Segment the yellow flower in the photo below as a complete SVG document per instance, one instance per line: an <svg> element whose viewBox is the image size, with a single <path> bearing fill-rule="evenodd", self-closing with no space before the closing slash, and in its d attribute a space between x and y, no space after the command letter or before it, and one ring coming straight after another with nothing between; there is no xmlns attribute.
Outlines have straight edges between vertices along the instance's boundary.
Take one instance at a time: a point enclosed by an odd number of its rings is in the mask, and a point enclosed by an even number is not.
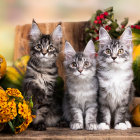
<svg viewBox="0 0 140 140"><path fill-rule="evenodd" d="M1 89L0 90L0 104L2 104L2 103L7 101L9 99L5 91Z"/></svg>
<svg viewBox="0 0 140 140"><path fill-rule="evenodd" d="M22 93L17 89L12 88L8 88L6 91L7 95L17 97L21 97L19 98L23 99Z"/></svg>
<svg viewBox="0 0 140 140"><path fill-rule="evenodd" d="M17 111L16 106L15 99L13 99L8 102L3 102L0 106L0 123L5 123L9 121L14 119L17 115Z"/></svg>
<svg viewBox="0 0 140 140"><path fill-rule="evenodd" d="M9 106L11 113L10 111L10 115L11 119L14 119L17 115L17 110L16 106L15 99L12 99L12 100L8 102L8 106Z"/></svg>
<svg viewBox="0 0 140 140"><path fill-rule="evenodd" d="M18 112L25 120L27 117L29 113L31 116L31 110L25 100L24 99L23 104L21 103L18 104Z"/></svg>
<svg viewBox="0 0 140 140"><path fill-rule="evenodd" d="M28 126L25 121L20 125L21 126L16 127L16 133L15 131L16 134L21 132L27 129Z"/></svg>

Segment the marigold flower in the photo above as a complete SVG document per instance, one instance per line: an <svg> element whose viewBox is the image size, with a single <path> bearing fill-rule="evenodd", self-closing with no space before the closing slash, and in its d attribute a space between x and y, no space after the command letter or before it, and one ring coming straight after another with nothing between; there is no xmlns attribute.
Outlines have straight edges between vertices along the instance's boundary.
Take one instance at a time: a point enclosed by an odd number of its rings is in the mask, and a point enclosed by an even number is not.
<svg viewBox="0 0 140 140"><path fill-rule="evenodd" d="M1 103L1 102L5 102L9 99L5 91L1 89L0 90L0 105Z"/></svg>
<svg viewBox="0 0 140 140"><path fill-rule="evenodd" d="M21 126L16 127L16 133L15 131L16 134L21 132L27 129L28 126L25 121L20 125Z"/></svg>
<svg viewBox="0 0 140 140"><path fill-rule="evenodd" d="M17 97L21 97L19 98L23 99L22 93L17 89L12 88L8 88L6 91L7 95Z"/></svg>
<svg viewBox="0 0 140 140"><path fill-rule="evenodd" d="M29 114L30 116L31 114L31 110L25 100L24 99L23 104L21 103L18 104L18 112L25 120Z"/></svg>
<svg viewBox="0 0 140 140"><path fill-rule="evenodd" d="M33 120L33 119L35 116L31 114L31 109L28 103L28 102L25 101L23 97L21 92L17 89L9 88L5 91L1 89L0 90L0 123L6 123L10 121L11 121L12 124L12 121L15 117L18 121L18 119L17 117L21 118L22 122L22 124L15 128L16 132L14 133L19 133L25 130L25 128L26 130L28 126ZM9 97L11 96L12 98ZM16 115L19 114L18 116ZM16 124L15 126L17 126Z"/></svg>

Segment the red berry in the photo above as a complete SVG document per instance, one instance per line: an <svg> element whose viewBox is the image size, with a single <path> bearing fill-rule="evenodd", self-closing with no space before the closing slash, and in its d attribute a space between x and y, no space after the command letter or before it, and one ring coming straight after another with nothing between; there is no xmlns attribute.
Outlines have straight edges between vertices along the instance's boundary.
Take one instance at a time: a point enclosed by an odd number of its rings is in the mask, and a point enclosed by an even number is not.
<svg viewBox="0 0 140 140"><path fill-rule="evenodd" d="M138 29L140 29L140 26L138 24Z"/></svg>
<svg viewBox="0 0 140 140"><path fill-rule="evenodd" d="M123 28L126 26L122 25L122 29Z"/></svg>
<svg viewBox="0 0 140 140"><path fill-rule="evenodd" d="M108 30L111 30L111 28L112 27L108 26Z"/></svg>
<svg viewBox="0 0 140 140"><path fill-rule="evenodd" d="M139 28L138 25L135 25L135 28L138 29Z"/></svg>
<svg viewBox="0 0 140 140"><path fill-rule="evenodd" d="M105 26L106 31L107 30L111 30L111 27L109 26Z"/></svg>
<svg viewBox="0 0 140 140"><path fill-rule="evenodd" d="M104 14L100 14L100 18L103 19L104 18Z"/></svg>
<svg viewBox="0 0 140 140"><path fill-rule="evenodd" d="M98 24L101 24L102 23L100 19L98 22Z"/></svg>
<svg viewBox="0 0 140 140"><path fill-rule="evenodd" d="M99 39L98 35L95 39L95 40L99 40Z"/></svg>
<svg viewBox="0 0 140 140"><path fill-rule="evenodd" d="M104 16L108 16L108 12L104 12Z"/></svg>
<svg viewBox="0 0 140 140"><path fill-rule="evenodd" d="M96 19L99 20L100 20L100 16L97 16Z"/></svg>
<svg viewBox="0 0 140 140"><path fill-rule="evenodd" d="M93 22L96 24L99 22L96 20Z"/></svg>
<svg viewBox="0 0 140 140"><path fill-rule="evenodd" d="M97 33L99 33L99 31L97 29L93 30Z"/></svg>
<svg viewBox="0 0 140 140"><path fill-rule="evenodd" d="M98 55L98 53L95 53L95 57L99 56Z"/></svg>
<svg viewBox="0 0 140 140"><path fill-rule="evenodd" d="M131 28L134 28L136 26L132 25L131 24Z"/></svg>

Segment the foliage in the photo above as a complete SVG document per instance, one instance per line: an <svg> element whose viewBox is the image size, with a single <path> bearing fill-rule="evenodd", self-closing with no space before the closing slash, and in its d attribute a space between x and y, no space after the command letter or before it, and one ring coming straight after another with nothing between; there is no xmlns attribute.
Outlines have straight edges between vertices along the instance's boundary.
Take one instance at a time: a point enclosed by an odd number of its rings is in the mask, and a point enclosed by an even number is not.
<svg viewBox="0 0 140 140"><path fill-rule="evenodd" d="M86 35L86 42L88 42L91 38L95 43L95 44L99 43L97 42L99 38L99 30L101 26L105 28L109 33L112 38L117 38L121 35L128 23L128 18L124 18L124 21L121 22L120 25L118 24L117 19L114 18L113 7L109 7L111 8L108 8L104 10L97 10L95 14L93 14L90 20L90 26L85 29Z"/></svg>

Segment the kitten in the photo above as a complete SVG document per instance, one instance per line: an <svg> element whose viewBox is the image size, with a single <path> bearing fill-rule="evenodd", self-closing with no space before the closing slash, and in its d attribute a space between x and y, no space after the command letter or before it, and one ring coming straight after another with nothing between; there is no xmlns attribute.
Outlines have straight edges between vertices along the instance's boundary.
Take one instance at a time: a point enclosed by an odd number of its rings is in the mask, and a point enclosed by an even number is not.
<svg viewBox="0 0 140 140"><path fill-rule="evenodd" d="M66 74L66 90L63 105L64 117L69 123L70 121L70 128L74 130L83 129L84 127L84 123L87 130L96 130L97 128L96 118L97 112L97 101L96 103L98 85L96 75L95 76L96 70L95 49L92 40L90 40L87 45L84 51L85 52L80 52L76 53L72 46L67 41L65 44L65 59L64 63Z"/></svg>
<svg viewBox="0 0 140 140"><path fill-rule="evenodd" d="M129 112L129 105L132 99L134 91L134 87L132 82L133 78L132 63L132 48L133 50L132 41L132 33L130 27L126 28L124 32L118 40L111 39L111 38L105 29L101 27L99 31L99 44L98 59L97 76L99 80L99 119L100 123L98 127L101 130L110 129L111 125L113 125L115 129L118 129L125 130L132 127L129 121L130 117Z"/></svg>
<svg viewBox="0 0 140 140"><path fill-rule="evenodd" d="M60 109L58 104L56 104L55 97L54 99L55 93L56 79L58 75L56 63L56 60L61 47L62 32L61 25L58 25L50 36L48 33L48 35L42 34L36 22L34 21L33 21L29 36L30 36L30 59L27 66L27 69L24 81L24 91L28 97L33 97L34 108L36 116L36 117L33 122L34 129L37 130L45 130L47 125L48 126L55 126L56 124L60 119Z"/></svg>

